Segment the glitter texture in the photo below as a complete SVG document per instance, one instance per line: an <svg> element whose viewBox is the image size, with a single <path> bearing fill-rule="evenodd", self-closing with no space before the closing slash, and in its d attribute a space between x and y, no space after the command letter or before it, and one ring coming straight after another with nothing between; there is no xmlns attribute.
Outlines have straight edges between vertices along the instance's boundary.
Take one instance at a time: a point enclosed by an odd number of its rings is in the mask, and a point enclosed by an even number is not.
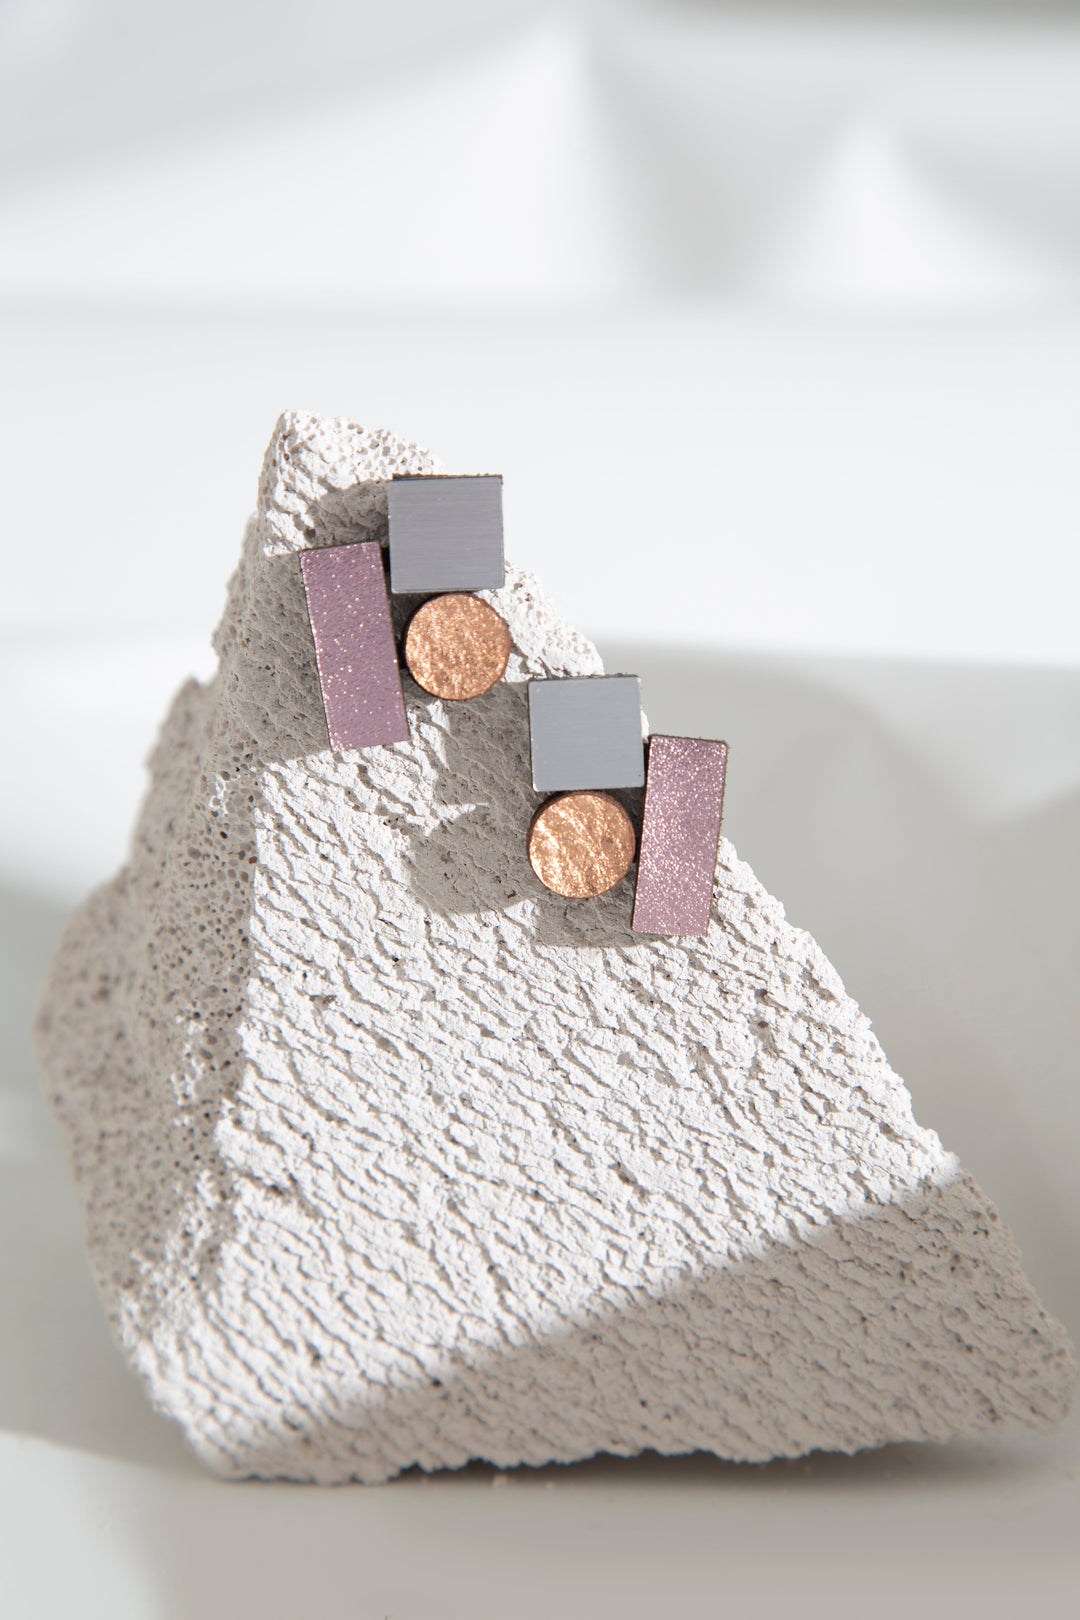
<svg viewBox="0 0 1080 1620"><path fill-rule="evenodd" d="M419 609L410 622L404 642L405 661L414 680L429 694L451 700L464 700L481 695L495 685L504 674L511 649L511 636L504 620L489 605L474 595L453 594L434 598Z"/></svg>
<svg viewBox="0 0 1080 1620"><path fill-rule="evenodd" d="M547 802L535 816L528 837L528 857L535 873L546 887L567 898L593 898L609 890L625 876L635 856L635 836L632 822L620 803L607 794L587 791L564 794Z"/></svg>
<svg viewBox="0 0 1080 1620"><path fill-rule="evenodd" d="M636 933L704 937L708 931L721 821L728 745L718 741L657 735L650 739L638 876L632 927Z"/></svg>
<svg viewBox="0 0 1080 1620"><path fill-rule="evenodd" d="M388 602L381 547L376 541L303 551L300 558L330 744L335 749L355 749L407 740L409 736Z"/></svg>

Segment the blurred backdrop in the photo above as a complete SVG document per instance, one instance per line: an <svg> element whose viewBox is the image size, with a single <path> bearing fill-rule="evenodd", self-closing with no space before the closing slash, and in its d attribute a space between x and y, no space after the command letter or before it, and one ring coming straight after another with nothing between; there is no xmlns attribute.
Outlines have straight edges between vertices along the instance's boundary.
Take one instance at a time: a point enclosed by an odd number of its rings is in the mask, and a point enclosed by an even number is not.
<svg viewBox="0 0 1080 1620"><path fill-rule="evenodd" d="M1050 1307L1080 1330L1077 1283L1080 1005L1080 546L1080 7L1066 4L715 4L672 0L351 0L0 0L0 438L4 588L0 595L0 874L5 932L0 1427L72 1448L179 1466L110 1350L83 1269L65 1169L37 1097L25 1030L39 975L66 909L121 862L156 724L177 681L213 668L208 646L276 414L289 405L388 426L431 447L448 470L504 473L508 545L617 668L640 671L653 728L727 736L732 748L726 830L795 920L815 933L872 1018L917 1107L999 1200ZM118 1552L102 1613L158 1614L155 1599ZM260 1601L275 1614L276 1574Z"/></svg>

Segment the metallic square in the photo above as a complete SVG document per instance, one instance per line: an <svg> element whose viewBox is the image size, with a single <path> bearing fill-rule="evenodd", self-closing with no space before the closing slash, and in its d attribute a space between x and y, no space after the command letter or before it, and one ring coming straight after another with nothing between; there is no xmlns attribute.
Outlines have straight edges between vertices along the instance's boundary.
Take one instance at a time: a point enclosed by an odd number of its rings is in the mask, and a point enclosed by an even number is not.
<svg viewBox="0 0 1080 1620"><path fill-rule="evenodd" d="M537 680L529 682L529 703L533 785L537 791L552 792L578 789L602 789L639 786L645 781L639 678L623 675Z"/></svg>
<svg viewBox="0 0 1080 1620"><path fill-rule="evenodd" d="M706 936L710 917L724 794L728 745L721 741L655 735L650 738L647 779L632 930L636 932L676 936Z"/></svg>
<svg viewBox="0 0 1080 1620"><path fill-rule="evenodd" d="M322 696L331 746L335 749L353 749L404 741L409 737L380 545L375 541L303 551L300 560L314 641Z"/></svg>
<svg viewBox="0 0 1080 1620"><path fill-rule="evenodd" d="M504 582L504 564L501 475L467 477L421 477L392 479L388 488L389 539L391 588L395 594L471 591L501 588Z"/></svg>

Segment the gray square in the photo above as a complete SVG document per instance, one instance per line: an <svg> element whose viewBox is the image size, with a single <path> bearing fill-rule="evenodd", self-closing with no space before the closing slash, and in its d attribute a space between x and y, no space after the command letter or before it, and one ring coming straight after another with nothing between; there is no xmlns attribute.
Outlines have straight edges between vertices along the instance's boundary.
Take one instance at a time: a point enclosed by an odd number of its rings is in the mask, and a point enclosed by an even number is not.
<svg viewBox="0 0 1080 1620"><path fill-rule="evenodd" d="M389 538L391 587L393 593L429 593L498 589L504 584L502 477L486 475L470 477L425 477L392 479L388 489Z"/></svg>
<svg viewBox="0 0 1080 1620"><path fill-rule="evenodd" d="M529 682L529 701L533 788L542 792L633 787L644 783L644 755L641 724L639 679L635 676L602 676L539 680Z"/></svg>

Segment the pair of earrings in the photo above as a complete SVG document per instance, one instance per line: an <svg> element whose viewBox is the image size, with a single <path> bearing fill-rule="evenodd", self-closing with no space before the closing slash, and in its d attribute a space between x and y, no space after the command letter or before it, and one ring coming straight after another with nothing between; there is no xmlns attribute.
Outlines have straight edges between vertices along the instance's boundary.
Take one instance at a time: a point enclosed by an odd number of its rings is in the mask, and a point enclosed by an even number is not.
<svg viewBox="0 0 1080 1620"><path fill-rule="evenodd" d="M623 675L536 680L528 683L533 789L556 795L540 807L529 829L526 853L544 886L569 899L598 896L626 877L637 853L638 869L632 929L647 934L702 935L707 931L722 812L727 744L702 739L652 736L646 770L638 677ZM395 595L428 597L408 621L403 647L406 665L418 685L435 696L459 702L488 692L504 674L512 645L508 628L499 614L473 592L500 588L504 582L501 477L398 477L388 487L390 590ZM409 736L381 548L377 541L303 551L300 558L331 746L338 750L408 741ZM631 816L611 791L645 785L640 848Z"/></svg>

